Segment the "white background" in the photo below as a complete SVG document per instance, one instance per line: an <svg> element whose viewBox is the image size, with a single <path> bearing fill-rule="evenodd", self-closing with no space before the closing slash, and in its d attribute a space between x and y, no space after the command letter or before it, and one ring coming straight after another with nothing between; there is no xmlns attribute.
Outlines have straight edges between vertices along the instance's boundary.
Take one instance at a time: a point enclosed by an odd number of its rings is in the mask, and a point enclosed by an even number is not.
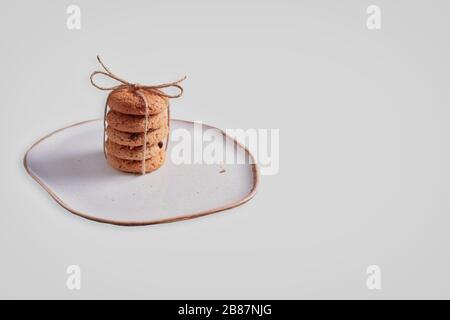
<svg viewBox="0 0 450 320"><path fill-rule="evenodd" d="M0 5L0 33L1 143L3 150L0 162L0 298L450 298L449 219L450 164L449 105L449 6L447 1L235 1L72 1L11 1ZM200 219L157 226L127 228L95 223L75 216L62 209L25 172L21 162L26 149L40 137L63 126L101 116L106 94L90 86L89 74L97 68L95 55L100 53L107 64L122 77L142 83L156 83L174 80L185 74L189 77L185 84L186 95L171 104L174 118L197 120L222 128L280 128L280 170L276 176L263 176L257 196L243 207ZM366 288L366 267L373 264L382 267L382 290L372 292ZM381 6L383 27L377 32L366 28L366 7L372 4ZM66 289L66 268L73 263L82 269L82 289L76 292ZM66 29L66 7L74 3L81 7L81 30Z"/></svg>

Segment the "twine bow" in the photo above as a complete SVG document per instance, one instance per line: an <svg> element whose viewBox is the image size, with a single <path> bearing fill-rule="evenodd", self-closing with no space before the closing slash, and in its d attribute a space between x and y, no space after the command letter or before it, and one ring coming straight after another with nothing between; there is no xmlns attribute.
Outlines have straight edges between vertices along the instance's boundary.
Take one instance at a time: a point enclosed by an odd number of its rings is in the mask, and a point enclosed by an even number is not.
<svg viewBox="0 0 450 320"><path fill-rule="evenodd" d="M143 146L142 165L142 174L145 174L145 162L147 143L148 121L148 102L146 96L142 93L145 91L153 93L157 95L171 99L181 97L183 93L183 89L179 83L186 79L186 75L178 80L173 82L156 85L143 85L136 83L131 83L116 75L107 68L97 54L97 59L104 71L97 70L92 73L90 77L90 81L93 86L100 90L107 91L111 91L106 100L104 111L104 122L103 145L104 156L107 158L105 143L106 143L106 118L109 100L111 93L118 89L129 88L142 98L144 102L145 114L144 142ZM103 75L121 83L121 84L115 86L105 87L99 85L95 83L94 78L97 75ZM166 151L169 142L170 130L170 106L168 106L168 133L165 147ZM160 89L175 88L179 90L178 94L168 94Z"/></svg>
<svg viewBox="0 0 450 320"><path fill-rule="evenodd" d="M169 98L176 98L180 97L183 93L183 88L178 84L187 78L185 76L178 80L173 82L156 85L143 85L136 83L131 83L121 78L110 71L104 64L101 60L97 54L97 59L98 61L105 71L95 71L91 74L90 79L92 85L97 88L101 90L107 91L119 89L127 87L136 91L140 89L145 91L149 91L158 95L163 96ZM110 78L122 83L119 85L108 87L104 87L97 85L94 81L94 77L97 75L103 75ZM179 91L179 93L174 95L168 94L158 89L165 89L167 88L177 88Z"/></svg>

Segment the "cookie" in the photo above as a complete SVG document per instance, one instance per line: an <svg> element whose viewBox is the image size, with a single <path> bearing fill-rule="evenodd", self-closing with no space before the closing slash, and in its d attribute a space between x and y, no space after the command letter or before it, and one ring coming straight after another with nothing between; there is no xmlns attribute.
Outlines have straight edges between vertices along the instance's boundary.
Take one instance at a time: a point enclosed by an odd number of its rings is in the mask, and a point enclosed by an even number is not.
<svg viewBox="0 0 450 320"><path fill-rule="evenodd" d="M108 163L114 168L121 171L132 173L142 173L142 160L126 160L118 158L112 155L108 155L107 158ZM160 149L155 156L145 160L145 172L148 173L155 170L159 168L164 164L166 153L164 149Z"/></svg>
<svg viewBox="0 0 450 320"><path fill-rule="evenodd" d="M119 144L115 143L108 139L106 142L106 150L107 154L110 154L118 158L126 160L142 160L143 151L144 147L143 146L135 147L122 146ZM164 142L160 141L162 142L151 145L147 143L147 148L145 148L145 159L147 159L154 156L158 153L160 149L164 148Z"/></svg>
<svg viewBox="0 0 450 320"><path fill-rule="evenodd" d="M108 104L112 110L126 114L135 115L145 115L145 104L142 97L134 90L130 88L126 87L112 91L109 97ZM149 91L141 89L142 94L146 97L148 114L151 115L157 114L167 109L169 103L167 98Z"/></svg>
<svg viewBox="0 0 450 320"><path fill-rule="evenodd" d="M135 147L125 146L117 144L108 139L106 142L106 149L108 155L112 155L118 158L126 160L142 160L143 156L143 146L139 146ZM148 144L145 151L145 158L147 159L156 155L157 155L160 149L164 148L164 141L159 144L157 143L152 145Z"/></svg>
<svg viewBox="0 0 450 320"><path fill-rule="evenodd" d="M145 116L129 115L110 110L107 114L106 118L108 125L117 130L126 132L137 133L145 131ZM148 129L157 129L167 125L168 121L168 114L167 109L159 114L148 116Z"/></svg>
<svg viewBox="0 0 450 320"><path fill-rule="evenodd" d="M119 131L115 129L108 125L106 132L108 139L112 141L117 144L127 146L142 146L144 143L144 133L135 133ZM161 141L165 141L169 130L167 124L162 127L158 129L152 129L148 131L146 139L148 144L152 145L156 144Z"/></svg>

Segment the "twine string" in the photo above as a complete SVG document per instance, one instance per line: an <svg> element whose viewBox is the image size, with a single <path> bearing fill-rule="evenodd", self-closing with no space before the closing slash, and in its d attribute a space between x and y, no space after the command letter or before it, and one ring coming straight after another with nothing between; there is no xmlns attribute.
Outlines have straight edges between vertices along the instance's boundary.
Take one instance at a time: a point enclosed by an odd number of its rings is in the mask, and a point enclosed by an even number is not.
<svg viewBox="0 0 450 320"><path fill-rule="evenodd" d="M111 72L109 68L108 69L97 54L97 59L104 71L98 70L93 72L90 77L90 81L93 86L100 90L107 91L111 91L108 95L105 103L103 124L104 128L103 133L103 150L105 158L107 158L106 145L106 131L107 123L106 119L109 100L112 93L116 90L124 88L131 88L135 93L141 97L144 103L145 113L144 135L142 151L142 174L145 174L145 165L147 145L148 117L149 117L148 108L148 102L144 92L146 91L169 99L181 97L183 93L183 88L179 83L185 80L186 76L176 81L172 82L155 85L143 85L136 83L131 83ZM107 87L102 86L95 83L94 78L98 75L103 75L121 83L118 85ZM167 122L168 128L168 132L166 140L165 150L167 150L170 138L170 103L167 108L168 118ZM176 94L168 94L160 89L167 89L169 88L176 88L179 92Z"/></svg>
<svg viewBox="0 0 450 320"><path fill-rule="evenodd" d="M144 129L143 146L142 150L143 154L142 159L142 169L141 173L144 174L145 174L146 169L145 166L146 155L147 145L147 141L148 121L148 109L147 107L148 103L146 98L144 94L139 90L137 90L136 93L144 100L145 108L145 124Z"/></svg>

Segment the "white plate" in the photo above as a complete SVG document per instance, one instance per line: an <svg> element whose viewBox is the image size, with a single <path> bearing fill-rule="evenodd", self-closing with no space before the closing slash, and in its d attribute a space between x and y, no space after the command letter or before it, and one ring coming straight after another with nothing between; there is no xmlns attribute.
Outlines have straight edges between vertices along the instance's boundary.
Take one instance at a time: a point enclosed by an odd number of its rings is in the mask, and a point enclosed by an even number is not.
<svg viewBox="0 0 450 320"><path fill-rule="evenodd" d="M238 161L234 163L218 164L175 164L172 158L176 152L172 152L179 141L170 141L165 165L154 172L144 175L127 174L111 168L105 160L102 147L103 131L103 120L92 120L73 125L56 131L36 142L25 155L24 164L27 171L61 206L73 213L91 220L120 225L143 225L170 222L198 217L238 206L251 199L256 192L258 181L258 170L251 153L221 130L203 124L203 130L210 129L209 133L222 137L225 143L221 143L224 154L234 151ZM172 140L175 130L184 129L193 137L195 125L191 122L180 120L171 120ZM212 142L201 142L204 147Z"/></svg>

